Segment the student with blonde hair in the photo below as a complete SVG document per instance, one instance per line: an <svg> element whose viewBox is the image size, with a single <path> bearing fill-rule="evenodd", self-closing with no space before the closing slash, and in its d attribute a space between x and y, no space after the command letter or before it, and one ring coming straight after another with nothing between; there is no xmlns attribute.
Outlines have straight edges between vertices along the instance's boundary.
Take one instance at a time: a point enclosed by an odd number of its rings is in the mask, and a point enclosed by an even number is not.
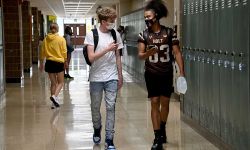
<svg viewBox="0 0 250 150"><path fill-rule="evenodd" d="M90 70L89 78L90 84L91 107L93 127L94 127L93 142L98 145L101 141L101 129L102 129L100 108L103 95L104 91L104 99L106 103L106 121L105 132L106 130L105 139L105 149L110 150L114 150L116 149L113 142L114 135L115 115L115 105L118 91L121 87L123 82L121 60L120 56L119 49L123 48L122 40L119 33L113 29L115 26L115 21L117 17L116 12L113 8L105 7L99 7L97 10L97 14L100 24L97 30L99 38L98 43L95 48L94 41L93 32L89 32L86 36L84 44L87 44L87 48L88 54L89 59L92 64ZM116 35L116 43L111 33L113 31Z"/></svg>
<svg viewBox="0 0 250 150"><path fill-rule="evenodd" d="M40 54L40 65L39 67L41 71L45 70L48 74L51 82L51 88L50 86L51 95L50 99L52 103L52 109L56 107L60 107L58 100L58 96L63 86L64 82L64 69L65 65L67 68L67 51L65 39L58 34L58 27L57 23L51 23L50 26L50 32L45 38L43 41L42 48ZM44 60L46 60L45 64L45 68L44 65Z"/></svg>

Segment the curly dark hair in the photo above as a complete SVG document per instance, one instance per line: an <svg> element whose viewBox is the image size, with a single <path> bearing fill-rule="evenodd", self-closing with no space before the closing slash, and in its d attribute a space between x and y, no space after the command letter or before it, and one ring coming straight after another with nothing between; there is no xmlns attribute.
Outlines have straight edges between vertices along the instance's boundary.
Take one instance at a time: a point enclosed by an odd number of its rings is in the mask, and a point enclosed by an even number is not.
<svg viewBox="0 0 250 150"><path fill-rule="evenodd" d="M70 26L66 26L65 29L65 34L70 34L71 32L71 27Z"/></svg>
<svg viewBox="0 0 250 150"><path fill-rule="evenodd" d="M152 10L156 13L156 17L158 20L162 18L163 17L167 17L168 13L168 10L165 4L162 0L152 0L148 2L144 9L146 11Z"/></svg>

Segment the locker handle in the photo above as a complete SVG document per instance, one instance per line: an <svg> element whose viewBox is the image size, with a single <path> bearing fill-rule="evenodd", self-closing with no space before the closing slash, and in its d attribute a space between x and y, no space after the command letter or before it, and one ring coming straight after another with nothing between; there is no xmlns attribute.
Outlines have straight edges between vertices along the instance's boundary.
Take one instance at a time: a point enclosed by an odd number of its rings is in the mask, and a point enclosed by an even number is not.
<svg viewBox="0 0 250 150"><path fill-rule="evenodd" d="M240 54L239 52L239 57L243 57L244 55L244 53L242 51Z"/></svg>
<svg viewBox="0 0 250 150"><path fill-rule="evenodd" d="M227 51L223 54L228 55L228 51Z"/></svg>
<svg viewBox="0 0 250 150"><path fill-rule="evenodd" d="M231 56L235 56L236 54L237 53L233 52L232 51Z"/></svg>
<svg viewBox="0 0 250 150"><path fill-rule="evenodd" d="M220 50L219 49L218 54L222 54L222 51Z"/></svg>
<svg viewBox="0 0 250 150"><path fill-rule="evenodd" d="M216 53L216 50L212 50L212 53Z"/></svg>

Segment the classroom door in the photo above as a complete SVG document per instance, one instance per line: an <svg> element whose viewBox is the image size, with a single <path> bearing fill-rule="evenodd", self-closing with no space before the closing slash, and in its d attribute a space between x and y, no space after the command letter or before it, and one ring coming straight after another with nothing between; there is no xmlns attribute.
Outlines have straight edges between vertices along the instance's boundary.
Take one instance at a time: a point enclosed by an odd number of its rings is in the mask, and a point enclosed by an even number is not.
<svg viewBox="0 0 250 150"><path fill-rule="evenodd" d="M76 47L81 47L83 45L84 39L86 35L86 24L64 24L64 29L66 26L70 26L73 32L73 35L71 37L72 43L76 49Z"/></svg>

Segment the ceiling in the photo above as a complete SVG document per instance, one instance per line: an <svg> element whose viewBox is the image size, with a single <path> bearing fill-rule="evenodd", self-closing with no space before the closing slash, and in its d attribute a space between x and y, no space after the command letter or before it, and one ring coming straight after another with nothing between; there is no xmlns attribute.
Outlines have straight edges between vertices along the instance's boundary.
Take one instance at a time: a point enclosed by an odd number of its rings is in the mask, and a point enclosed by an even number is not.
<svg viewBox="0 0 250 150"><path fill-rule="evenodd" d="M111 6L115 5L119 3L119 0L27 0L30 1L31 7L36 7L40 10L41 10L43 14L48 15L54 15L58 17L69 18L75 18L90 17L95 15L96 9L99 6Z"/></svg>

